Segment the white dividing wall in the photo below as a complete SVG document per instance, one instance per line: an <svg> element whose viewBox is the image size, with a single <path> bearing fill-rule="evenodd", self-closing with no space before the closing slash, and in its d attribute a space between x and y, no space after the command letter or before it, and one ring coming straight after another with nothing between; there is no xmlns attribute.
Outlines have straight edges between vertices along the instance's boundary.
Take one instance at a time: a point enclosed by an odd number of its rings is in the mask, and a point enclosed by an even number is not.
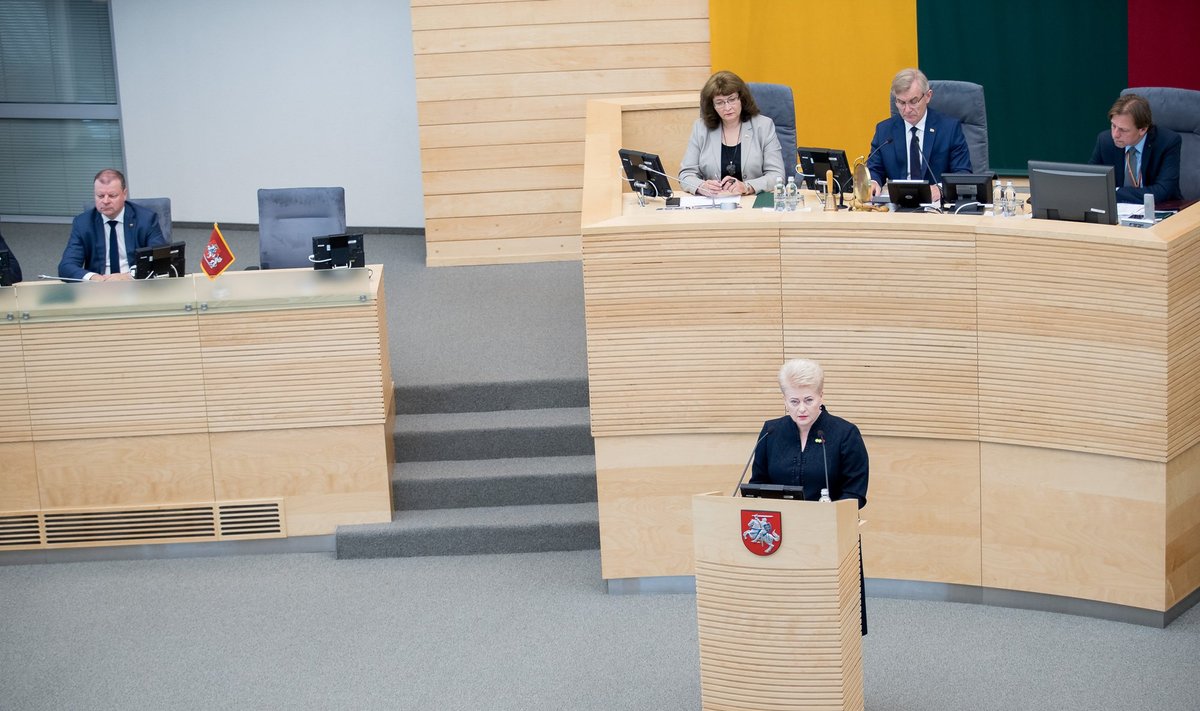
<svg viewBox="0 0 1200 711"><path fill-rule="evenodd" d="M111 0L123 131L131 196L170 196L175 221L257 223L256 189L263 187L344 186L349 226L422 227L424 223L409 2L392 0Z"/></svg>

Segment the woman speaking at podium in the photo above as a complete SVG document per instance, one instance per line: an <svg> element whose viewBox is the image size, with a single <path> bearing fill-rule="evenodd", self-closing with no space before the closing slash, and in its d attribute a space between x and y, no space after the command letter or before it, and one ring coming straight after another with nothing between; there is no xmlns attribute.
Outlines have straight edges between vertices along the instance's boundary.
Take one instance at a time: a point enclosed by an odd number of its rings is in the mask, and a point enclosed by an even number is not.
<svg viewBox="0 0 1200 711"><path fill-rule="evenodd" d="M764 190L771 191L777 179L783 179L784 169L780 146L773 121L761 114L745 82L732 72L718 71L708 79L700 94L700 117L694 124L681 165L679 181L690 192L709 197L724 195L747 195Z"/></svg>
<svg viewBox="0 0 1200 711"><path fill-rule="evenodd" d="M759 436L759 442L755 450L751 483L767 483L802 487L805 501L819 501L826 489L831 500L857 499L859 508L866 504L869 472L868 453L857 426L828 412L823 405L823 369L814 360L794 359L786 362L779 371L779 382L787 415L765 422ZM865 599L860 542L860 587L862 634L867 634Z"/></svg>

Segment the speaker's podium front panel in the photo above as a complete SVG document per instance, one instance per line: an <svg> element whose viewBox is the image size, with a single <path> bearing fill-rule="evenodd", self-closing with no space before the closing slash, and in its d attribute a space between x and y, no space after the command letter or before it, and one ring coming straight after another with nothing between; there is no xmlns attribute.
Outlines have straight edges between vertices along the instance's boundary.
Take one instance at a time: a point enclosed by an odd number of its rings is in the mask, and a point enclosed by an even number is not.
<svg viewBox="0 0 1200 711"><path fill-rule="evenodd" d="M758 709L862 709L861 618L857 503L851 500L828 503L730 497L722 494L704 494L693 497L696 593L703 707L706 711Z"/></svg>

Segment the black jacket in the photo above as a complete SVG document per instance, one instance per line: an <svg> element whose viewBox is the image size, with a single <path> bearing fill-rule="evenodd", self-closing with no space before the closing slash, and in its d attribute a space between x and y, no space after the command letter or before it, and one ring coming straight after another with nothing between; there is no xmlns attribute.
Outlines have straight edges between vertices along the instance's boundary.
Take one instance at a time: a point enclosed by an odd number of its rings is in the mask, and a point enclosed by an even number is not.
<svg viewBox="0 0 1200 711"><path fill-rule="evenodd" d="M827 463L830 495L833 500L858 498L860 508L866 504L869 473L868 454L860 432L855 424L831 414L822 405L822 411L811 427L803 452L800 447L798 426L787 416L767 421L760 432L761 440L755 450L751 482L803 486L805 500L819 500L821 488L825 488ZM825 446L816 443L818 430L824 432Z"/></svg>

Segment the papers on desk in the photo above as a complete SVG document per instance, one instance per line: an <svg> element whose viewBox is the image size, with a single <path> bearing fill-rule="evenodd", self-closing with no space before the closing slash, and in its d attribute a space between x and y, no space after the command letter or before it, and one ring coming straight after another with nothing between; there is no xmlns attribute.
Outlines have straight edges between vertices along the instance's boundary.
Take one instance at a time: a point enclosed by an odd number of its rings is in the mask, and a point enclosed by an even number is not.
<svg viewBox="0 0 1200 711"><path fill-rule="evenodd" d="M740 196L734 195L724 196L712 198L696 195L680 195L680 207L687 209L718 208L723 204L739 204L741 199Z"/></svg>
<svg viewBox="0 0 1200 711"><path fill-rule="evenodd" d="M1138 203L1129 203L1117 202L1117 209L1119 218L1126 219L1133 217L1136 213L1140 219L1144 209L1142 204Z"/></svg>

